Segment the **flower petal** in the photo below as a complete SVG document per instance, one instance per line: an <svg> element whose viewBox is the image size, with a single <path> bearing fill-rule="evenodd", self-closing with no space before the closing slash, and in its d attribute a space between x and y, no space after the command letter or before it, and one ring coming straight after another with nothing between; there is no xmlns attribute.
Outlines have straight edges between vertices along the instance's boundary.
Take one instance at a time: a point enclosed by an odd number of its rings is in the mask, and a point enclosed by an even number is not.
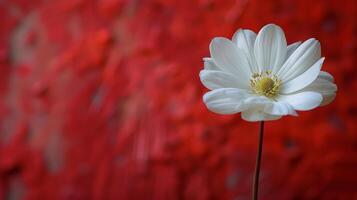
<svg viewBox="0 0 357 200"><path fill-rule="evenodd" d="M233 76L227 73L222 71L206 70L201 70L199 75L201 81L205 87L211 90L213 90L221 88L231 88L250 89L246 87L244 82L242 83L241 79L233 77Z"/></svg>
<svg viewBox="0 0 357 200"><path fill-rule="evenodd" d="M312 38L311 38L300 45L292 54L286 61L279 71L277 72L277 76L283 81L287 81L292 79L298 76L303 73L321 58L321 49L320 44L316 39Z"/></svg>
<svg viewBox="0 0 357 200"><path fill-rule="evenodd" d="M253 31L246 29L239 29L233 36L232 40L238 47L238 48L242 50L245 55L248 59L249 64L252 73L256 73L260 71L259 70L255 59L254 52L254 43L256 39L256 33L253 32Z"/></svg>
<svg viewBox="0 0 357 200"><path fill-rule="evenodd" d="M257 109L264 110L264 107L272 101L264 96L260 96L252 95L248 97L243 101L243 103L246 109L256 108Z"/></svg>
<svg viewBox="0 0 357 200"><path fill-rule="evenodd" d="M316 92L312 92L308 91L307 92L303 92L295 94L287 95L279 95L278 100L290 104L295 110L304 111L313 109L319 106L323 100L322 95Z"/></svg>
<svg viewBox="0 0 357 200"><path fill-rule="evenodd" d="M306 87L301 90L300 90L295 93L306 91L311 91L320 93L322 95L323 99L321 106L327 105L333 101L336 95L337 87L334 83L326 79L325 78L325 77L319 75L317 79L312 83Z"/></svg>
<svg viewBox="0 0 357 200"><path fill-rule="evenodd" d="M329 73L325 71L320 71L318 78L320 78L331 81L332 83L334 81L334 77Z"/></svg>
<svg viewBox="0 0 357 200"><path fill-rule="evenodd" d="M242 106L246 109L242 110L242 118L248 121L260 121L265 120L263 121L274 120L278 119L283 115L297 115L295 111L291 105L287 103L283 102L276 102L269 99L263 96L251 96L242 101Z"/></svg>
<svg viewBox="0 0 357 200"><path fill-rule="evenodd" d="M322 78L317 78L316 80L302 90L307 91L313 91L321 93L325 92L330 93L336 92L337 90L337 85L332 82Z"/></svg>
<svg viewBox="0 0 357 200"><path fill-rule="evenodd" d="M297 77L293 79L283 83L281 88L280 93L285 94L287 94L292 93L301 89L307 86L315 80L319 74L321 69L324 58L319 59L316 63L303 73Z"/></svg>
<svg viewBox="0 0 357 200"><path fill-rule="evenodd" d="M221 70L215 63L213 59L209 57L205 57L204 59L203 57L204 65L204 69L207 70L212 70L221 71Z"/></svg>
<svg viewBox="0 0 357 200"><path fill-rule="evenodd" d="M286 58L289 58L296 49L300 46L302 42L300 41L298 42L296 42L287 46L287 54Z"/></svg>
<svg viewBox="0 0 357 200"><path fill-rule="evenodd" d="M284 102L279 102L272 101L271 103L266 105L264 109L264 112L268 114L275 115L290 115L297 116L297 114L293 107L289 104Z"/></svg>
<svg viewBox="0 0 357 200"><path fill-rule="evenodd" d="M294 51L298 48L301 43L302 42L296 42L287 46L287 51L286 58L285 60L289 58ZM279 71L282 66L283 65L280 65L276 67L272 70L273 75L274 74L275 74Z"/></svg>
<svg viewBox="0 0 357 200"><path fill-rule="evenodd" d="M255 41L254 48L254 52L255 56L258 66L261 71L272 70L281 66L285 60L287 51L287 45L285 36L283 30L278 26L274 24L270 24L263 27L260 31Z"/></svg>
<svg viewBox="0 0 357 200"><path fill-rule="evenodd" d="M336 95L336 93L321 93L322 97L323 95L323 100L320 106L324 106L330 103L335 99Z"/></svg>
<svg viewBox="0 0 357 200"><path fill-rule="evenodd" d="M223 89L219 89L208 92L203 96L203 100L207 107L207 108L213 112L220 114L234 114L240 112L245 108L242 103L245 98L249 96L249 94L244 90L242 90L234 88L221 88Z"/></svg>
<svg viewBox="0 0 357 200"><path fill-rule="evenodd" d="M252 122L263 121L267 121L276 120L281 118L281 116L277 115L272 115L265 113L262 111L261 110L252 108L252 109L247 110L242 112L241 116L244 120Z"/></svg>
<svg viewBox="0 0 357 200"><path fill-rule="evenodd" d="M251 75L249 65L247 59L242 51L231 41L225 38L214 38L210 45L210 49L211 55L214 61L218 67L222 69L222 71L233 74L241 79L246 82L246 85L249 86L249 82Z"/></svg>

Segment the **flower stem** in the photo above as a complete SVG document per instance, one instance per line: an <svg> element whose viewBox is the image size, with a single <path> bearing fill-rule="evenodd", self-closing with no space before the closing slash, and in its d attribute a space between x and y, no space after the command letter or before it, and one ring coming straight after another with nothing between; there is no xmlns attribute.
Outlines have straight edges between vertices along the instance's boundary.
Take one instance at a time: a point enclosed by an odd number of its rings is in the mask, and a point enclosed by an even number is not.
<svg viewBox="0 0 357 200"><path fill-rule="evenodd" d="M264 121L261 121L260 123L259 136L259 140L258 151L256 159L255 174L254 172L253 186L252 199L254 200L258 200L259 184L259 178L261 161L261 157L263 144L264 128Z"/></svg>

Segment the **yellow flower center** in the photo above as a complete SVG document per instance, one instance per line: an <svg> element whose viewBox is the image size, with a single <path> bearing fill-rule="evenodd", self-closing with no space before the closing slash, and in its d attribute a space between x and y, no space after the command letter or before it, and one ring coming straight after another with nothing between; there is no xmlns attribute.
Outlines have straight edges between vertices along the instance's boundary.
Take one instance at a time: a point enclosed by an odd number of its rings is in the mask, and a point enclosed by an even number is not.
<svg viewBox="0 0 357 200"><path fill-rule="evenodd" d="M274 85L274 81L269 77L264 77L260 79L255 86L255 89L258 91L264 92L265 93L271 91L272 88L273 90Z"/></svg>
<svg viewBox="0 0 357 200"><path fill-rule="evenodd" d="M250 84L252 88L253 92L259 95L265 96L271 99L274 99L278 93L280 88L281 82L275 75L271 75L271 71L267 71L262 73L254 73L250 81Z"/></svg>

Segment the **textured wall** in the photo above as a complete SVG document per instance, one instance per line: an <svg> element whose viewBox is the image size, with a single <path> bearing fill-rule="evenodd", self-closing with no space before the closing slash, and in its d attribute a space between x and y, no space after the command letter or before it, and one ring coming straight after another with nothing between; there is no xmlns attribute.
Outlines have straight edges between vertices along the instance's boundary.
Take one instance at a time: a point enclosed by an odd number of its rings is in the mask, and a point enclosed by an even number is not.
<svg viewBox="0 0 357 200"><path fill-rule="evenodd" d="M285 31L289 43L314 37L320 40L326 60L323 69L334 75L339 89L336 99L331 105L308 112L302 112L299 117L285 117L281 120L267 123L261 181L261 197L265 200L308 200L312 199L335 200L357 199L357 147L356 64L357 4L355 0L274 0L226 0L57 0L2 0L0 7L0 199L79 199L168 200L249 199L257 142L258 124L245 122L238 116L221 116L209 112L200 99L205 91L198 78L198 74L203 65L201 58L210 54L207 49L211 39L216 36L230 37L240 26L258 31L261 26L272 22L280 25Z"/></svg>

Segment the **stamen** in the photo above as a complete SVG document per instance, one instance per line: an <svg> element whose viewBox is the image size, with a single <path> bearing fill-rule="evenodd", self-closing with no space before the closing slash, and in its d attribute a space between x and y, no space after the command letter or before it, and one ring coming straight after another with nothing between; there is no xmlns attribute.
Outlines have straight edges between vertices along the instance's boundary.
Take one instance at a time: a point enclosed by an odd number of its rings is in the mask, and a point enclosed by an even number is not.
<svg viewBox="0 0 357 200"><path fill-rule="evenodd" d="M266 71L262 73L254 73L250 81L250 84L252 88L253 92L259 95L265 96L269 98L274 100L274 99L278 93L280 88L281 82L275 75L271 75L271 71Z"/></svg>

